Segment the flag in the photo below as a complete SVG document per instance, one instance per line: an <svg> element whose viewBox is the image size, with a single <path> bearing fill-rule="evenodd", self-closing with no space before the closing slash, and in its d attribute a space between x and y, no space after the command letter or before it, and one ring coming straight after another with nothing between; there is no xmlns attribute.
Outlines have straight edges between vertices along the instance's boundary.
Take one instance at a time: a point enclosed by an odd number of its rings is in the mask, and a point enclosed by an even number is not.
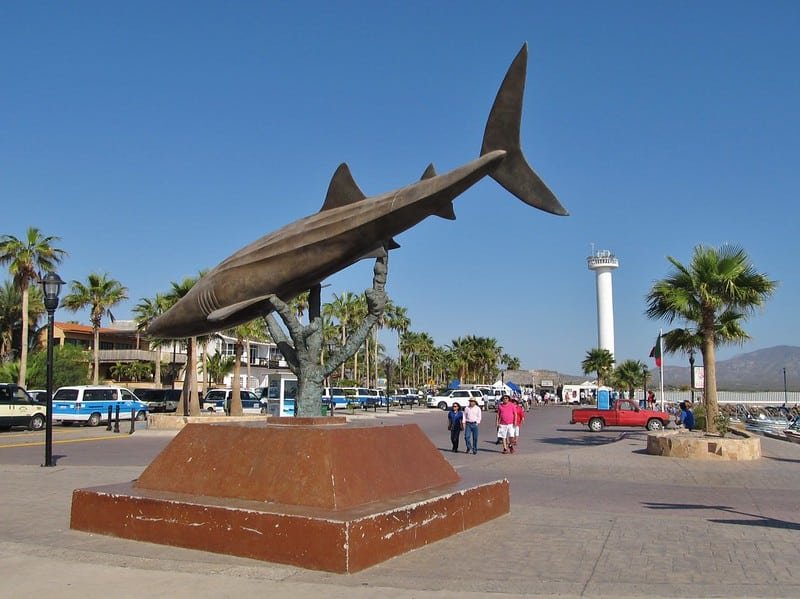
<svg viewBox="0 0 800 599"><path fill-rule="evenodd" d="M662 337L660 333L654 346L651 351L648 357L655 358L656 367L662 367Z"/></svg>

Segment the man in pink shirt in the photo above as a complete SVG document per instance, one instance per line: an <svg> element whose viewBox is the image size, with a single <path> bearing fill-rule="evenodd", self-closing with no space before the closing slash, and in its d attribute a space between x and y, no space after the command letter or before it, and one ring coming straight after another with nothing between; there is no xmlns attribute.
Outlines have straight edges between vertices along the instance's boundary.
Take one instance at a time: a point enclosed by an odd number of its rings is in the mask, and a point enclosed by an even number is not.
<svg viewBox="0 0 800 599"><path fill-rule="evenodd" d="M503 448L502 453L507 454L510 450L513 454L514 448L509 444L509 440L513 439L516 422L516 409L515 405L511 403L509 395L502 395L501 402L497 407L497 435L502 440Z"/></svg>

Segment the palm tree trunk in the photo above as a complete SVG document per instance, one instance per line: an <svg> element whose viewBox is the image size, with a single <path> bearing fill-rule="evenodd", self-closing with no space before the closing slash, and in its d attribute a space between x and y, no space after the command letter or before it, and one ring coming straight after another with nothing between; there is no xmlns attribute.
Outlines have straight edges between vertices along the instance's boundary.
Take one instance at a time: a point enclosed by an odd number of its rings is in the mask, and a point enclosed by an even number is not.
<svg viewBox="0 0 800 599"><path fill-rule="evenodd" d="M250 383L252 374L251 367L251 345L249 339L246 341L245 352L245 359L247 378L247 382L246 387L250 387Z"/></svg>
<svg viewBox="0 0 800 599"><path fill-rule="evenodd" d="M342 325L341 328L342 333L342 337L341 342L343 347L346 341L346 329L344 325ZM341 372L340 379L344 379L345 377L345 368L346 360L342 362L341 367Z"/></svg>
<svg viewBox="0 0 800 599"><path fill-rule="evenodd" d="M240 378L241 368L241 356L243 345L238 338L234 346L235 355L231 395L229 415L234 416L242 416L243 412L241 400L241 382Z"/></svg>
<svg viewBox="0 0 800 599"><path fill-rule="evenodd" d="M366 378L365 382L367 387L371 387L370 383L371 379L370 339L369 333L365 338L364 344L365 356L365 366Z"/></svg>
<svg viewBox="0 0 800 599"><path fill-rule="evenodd" d="M204 342L202 348L203 346L202 357L202 370L203 374L201 379L200 392L204 394L206 393L209 385L208 362L207 342Z"/></svg>
<svg viewBox="0 0 800 599"><path fill-rule="evenodd" d="M23 282L21 289L22 303L21 309L22 311L22 324L21 337L20 360L18 381L18 385L22 387L26 386L28 347L28 322L29 318L28 309L29 297L27 284Z"/></svg>
<svg viewBox="0 0 800 599"><path fill-rule="evenodd" d="M154 384L157 388L161 388L161 356L160 347L158 347L155 352L156 356L154 362Z"/></svg>
<svg viewBox="0 0 800 599"><path fill-rule="evenodd" d="M197 393L197 340L195 336L190 338L187 360L189 369L188 373L190 389L189 400L189 407L190 415L195 416L200 416L200 410L199 401Z"/></svg>
<svg viewBox="0 0 800 599"><path fill-rule="evenodd" d="M93 325L93 384L98 386L99 382L99 325Z"/></svg>
<svg viewBox="0 0 800 599"><path fill-rule="evenodd" d="M377 325L375 329L374 340L374 361L373 359L375 374L375 385L377 388L378 384L379 373L378 371L379 353L378 334L378 330Z"/></svg>
<svg viewBox="0 0 800 599"><path fill-rule="evenodd" d="M704 397L706 416L706 432L717 432L716 419L719 412L718 408L716 374L715 346L713 336L714 330L704 332L702 351L705 374L704 385Z"/></svg>

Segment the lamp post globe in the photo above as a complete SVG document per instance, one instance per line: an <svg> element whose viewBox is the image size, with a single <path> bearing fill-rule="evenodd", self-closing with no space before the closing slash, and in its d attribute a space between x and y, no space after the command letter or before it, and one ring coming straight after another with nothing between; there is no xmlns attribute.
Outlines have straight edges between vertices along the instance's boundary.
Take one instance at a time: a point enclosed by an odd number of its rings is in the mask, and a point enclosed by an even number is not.
<svg viewBox="0 0 800 599"><path fill-rule="evenodd" d="M64 282L57 273L51 271L40 279L44 296L44 304L48 315L47 336L46 389L46 416L45 439L45 460L43 466L48 467L54 466L52 455L52 411L53 377L54 313L58 306L60 291Z"/></svg>

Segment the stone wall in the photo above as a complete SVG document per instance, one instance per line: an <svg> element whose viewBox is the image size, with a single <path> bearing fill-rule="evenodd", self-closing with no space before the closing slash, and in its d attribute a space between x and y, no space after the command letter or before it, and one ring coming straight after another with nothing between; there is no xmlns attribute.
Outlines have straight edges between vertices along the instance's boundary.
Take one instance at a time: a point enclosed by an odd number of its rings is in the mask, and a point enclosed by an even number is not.
<svg viewBox="0 0 800 599"><path fill-rule="evenodd" d="M759 438L745 431L738 430L732 431L724 438L714 435L707 435L702 432L691 432L683 430L665 430L648 433L647 454L692 459L719 460L754 460L761 457L761 447Z"/></svg>

